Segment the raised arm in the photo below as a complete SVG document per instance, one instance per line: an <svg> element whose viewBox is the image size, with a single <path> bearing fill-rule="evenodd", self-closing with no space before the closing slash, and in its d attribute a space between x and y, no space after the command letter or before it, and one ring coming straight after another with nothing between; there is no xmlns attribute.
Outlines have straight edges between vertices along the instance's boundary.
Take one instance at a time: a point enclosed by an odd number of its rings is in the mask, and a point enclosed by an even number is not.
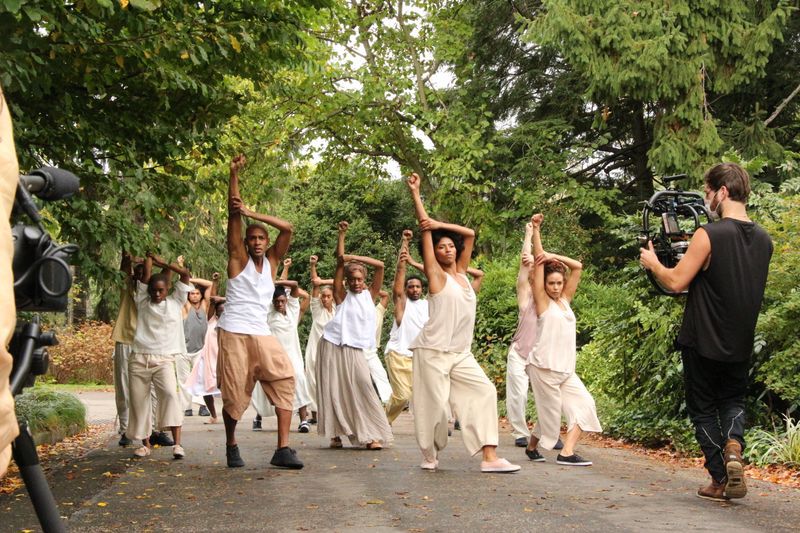
<svg viewBox="0 0 800 533"><path fill-rule="evenodd" d="M120 265L120 269L126 276L128 278L132 277L133 273L133 260L131 254L127 251L123 251Z"/></svg>
<svg viewBox="0 0 800 533"><path fill-rule="evenodd" d="M539 214L533 216L531 220L533 244L535 257L535 261L530 257L523 257L523 261L529 268L533 267L534 271L533 296L538 316L544 313L549 305L549 298L545 290L545 285L544 264L546 260L543 247L541 242L540 227L543 220L543 216Z"/></svg>
<svg viewBox="0 0 800 533"><path fill-rule="evenodd" d="M300 301L299 317L298 322L302 319L304 315L310 307L310 300L309 293L302 289L298 286L297 290L292 290L292 296L297 297Z"/></svg>
<svg viewBox="0 0 800 533"><path fill-rule="evenodd" d="M181 282L188 285L191 281L191 274L188 268L179 262L176 261L168 264L160 257L154 254L149 254L149 256L155 264L178 274Z"/></svg>
<svg viewBox="0 0 800 533"><path fill-rule="evenodd" d="M344 285L344 266L345 236L350 224L345 221L340 221L338 227L338 234L337 245L335 253L337 261L334 278L333 289L334 302L338 305L342 303L346 295L346 291Z"/></svg>
<svg viewBox="0 0 800 533"><path fill-rule="evenodd" d="M280 277L281 280L288 280L289 278L289 269L292 264L292 262L291 258L285 258L283 261L283 268Z"/></svg>
<svg viewBox="0 0 800 533"><path fill-rule="evenodd" d="M247 263L248 257L242 234L241 210L243 206L239 191L239 171L246 163L246 157L241 154L233 158L230 164L230 174L228 194L227 248L229 256L227 268L228 278L234 278L243 270Z"/></svg>
<svg viewBox="0 0 800 533"><path fill-rule="evenodd" d="M201 278L192 277L189 281L193 285L202 287L206 289L211 288L213 285L213 281L211 281Z"/></svg>
<svg viewBox="0 0 800 533"><path fill-rule="evenodd" d="M532 222L528 222L525 227L525 231L520 258L520 264L516 284L517 301L519 310L523 309L528 305L531 295L531 289L529 280L530 276L531 267L526 264L525 257L532 258L531 251L532 245L531 241L533 237L533 226Z"/></svg>
<svg viewBox="0 0 800 533"><path fill-rule="evenodd" d="M471 259L471 255L474 247L475 237L475 233L472 229L462 226L456 224L446 223L430 218L420 222L420 228L424 231L434 231L439 229L458 234L463 237L464 247L456 266L459 273L467 273Z"/></svg>
<svg viewBox="0 0 800 533"><path fill-rule="evenodd" d="M581 262L570 257L549 253L545 253L546 259L559 261L565 265L569 270L569 274L565 282L562 292L562 296L571 302L576 292L582 273L583 266Z"/></svg>
<svg viewBox="0 0 800 533"><path fill-rule="evenodd" d="M428 280L430 294L435 294L442 290L446 281L446 275L437 261L435 256L430 229L423 228L423 222L428 221L428 215L421 198L420 190L421 178L416 173L412 173L406 182L413 200L415 210L415 214L421 229L422 229L420 237L421 242L423 265L423 270Z"/></svg>
<svg viewBox="0 0 800 533"><path fill-rule="evenodd" d="M208 305L206 309L207 317L210 320L214 316L215 312L215 299L217 296L218 292L220 275L217 271L212 274L212 279L207 300L208 300Z"/></svg>
<svg viewBox="0 0 800 533"><path fill-rule="evenodd" d="M148 252L145 259L141 281L144 285L148 284L152 275L152 270L154 262L153 258L149 252Z"/></svg>
<svg viewBox="0 0 800 533"><path fill-rule="evenodd" d="M484 272L476 268L470 267L467 269L467 273L472 277L471 284L474 292L477 293L480 291L481 286L484 276Z"/></svg>
<svg viewBox="0 0 800 533"><path fill-rule="evenodd" d="M392 291L393 311L396 324L400 325L404 312L406 300L405 284L406 272L406 267L409 257L408 245L413 235L410 230L403 230L402 239L396 267Z"/></svg>

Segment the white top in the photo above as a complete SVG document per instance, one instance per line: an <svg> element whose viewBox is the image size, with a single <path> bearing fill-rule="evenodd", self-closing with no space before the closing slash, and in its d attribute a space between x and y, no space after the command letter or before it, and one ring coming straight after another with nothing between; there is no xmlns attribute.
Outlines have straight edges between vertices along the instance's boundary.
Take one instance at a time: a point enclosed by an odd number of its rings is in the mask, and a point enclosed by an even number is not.
<svg viewBox="0 0 800 533"><path fill-rule="evenodd" d="M325 326L323 336L327 340L337 345L346 345L354 348L367 349L375 348L376 332L376 309L370 292L366 289L359 293L348 292L343 302L337 306L334 318Z"/></svg>
<svg viewBox="0 0 800 533"><path fill-rule="evenodd" d="M133 344L133 351L137 353L160 355L168 355L186 353L186 347L183 327L182 308L187 299L188 293L194 288L179 281L175 285L171 294L163 301L159 303L153 303L148 292L148 286L138 281L135 299L137 310L137 324Z"/></svg>
<svg viewBox="0 0 800 533"><path fill-rule="evenodd" d="M300 314L300 304L299 299L287 295L286 314L281 313L275 310L274 306L271 306L267 316L267 320L272 334L276 337L286 351L290 358L302 360L302 356L297 328Z"/></svg>
<svg viewBox="0 0 800 533"><path fill-rule="evenodd" d="M312 297L310 307L312 319L312 323L309 331L305 354L307 365L310 358L315 361L316 352L319 339L322 337L325 325L334 318L336 307L334 303L331 311L328 311L321 302L319 297Z"/></svg>
<svg viewBox="0 0 800 533"><path fill-rule="evenodd" d="M242 334L259 335L272 335L267 320L267 315L271 307L274 290L270 262L264 257L262 272L258 273L252 258L249 258L244 270L235 277L228 280L226 290L225 311L220 318L217 327L229 332Z"/></svg>
<svg viewBox="0 0 800 533"><path fill-rule="evenodd" d="M400 325L394 320L385 352L393 351L397 353L408 357L412 357L412 352L409 347L419 334L429 317L428 301L420 299L415 301L407 298L403 315Z"/></svg>
<svg viewBox="0 0 800 533"><path fill-rule="evenodd" d="M470 352L475 323L477 298L465 274L459 274L467 287L462 286L450 275L446 273L446 283L441 291L428 297L429 319L417 337L410 345L411 349L418 348L426 348L445 352L462 353Z"/></svg>
<svg viewBox="0 0 800 533"><path fill-rule="evenodd" d="M538 321L538 340L528 359L528 363L540 368L569 374L574 373L576 364L576 318L566 298L561 298L560 302L566 307L563 311L557 302L551 299L545 312L540 315Z"/></svg>

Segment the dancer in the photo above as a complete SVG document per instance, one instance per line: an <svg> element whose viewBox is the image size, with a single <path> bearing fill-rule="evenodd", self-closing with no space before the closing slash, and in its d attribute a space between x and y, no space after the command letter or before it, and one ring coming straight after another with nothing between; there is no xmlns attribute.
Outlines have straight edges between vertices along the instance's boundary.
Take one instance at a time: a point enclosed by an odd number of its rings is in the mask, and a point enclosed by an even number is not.
<svg viewBox="0 0 800 533"><path fill-rule="evenodd" d="M544 217L536 213L531 219L535 259L528 253L523 253L523 260L529 267L534 266L533 297L538 318L537 342L529 356L526 368L532 387L537 408L537 420L525 454L533 461L541 462L545 459L538 451L539 445L549 450L554 448L559 438L562 412L567 419L567 433L563 443L563 448L555 460L558 464L570 466L589 466L593 463L574 452L574 448L583 432L601 432L602 428L597 417L594 399L575 372L576 356L576 327L575 316L570 306L581 277L582 263L565 256L546 253L541 242L540 227Z"/></svg>
<svg viewBox="0 0 800 533"><path fill-rule="evenodd" d="M187 353L181 355L176 362L176 370L179 383L185 383L197 361L203 348L208 326L209 300L205 293L210 290L213 282L200 278L191 278L190 283L193 287L189 293L187 301L183 309L183 325L187 348ZM185 388L180 391L184 416L193 416L192 403L199 403L202 399L198 396L193 397ZM206 416L210 415L205 406L201 406L198 416ZM179 264L184 264L182 255L178 260Z"/></svg>
<svg viewBox="0 0 800 533"><path fill-rule="evenodd" d="M230 161L229 210L227 233L228 259L228 276L225 311L218 323L219 348L217 376L223 402L223 418L226 434L226 458L228 467L244 467L235 435L237 423L248 406L254 387L259 384L276 409L278 421L278 446L270 462L274 466L298 469L303 467L294 450L288 447L295 379L292 364L283 348L271 333L266 319L274 290L273 276L279 261L288 249L292 233L292 225L276 217L257 213L244 206L239 194L239 172L246 162L242 154ZM258 223L248 225L242 240L242 215L279 229L279 233L273 245L269 246L269 236L265 226Z"/></svg>
<svg viewBox="0 0 800 533"><path fill-rule="evenodd" d="M474 231L466 227L445 223L429 218L420 195L420 177L413 173L407 180L421 231L421 247L424 269L429 285L429 319L418 336L411 344L413 355L413 395L412 399L416 437L424 459L421 468L432 471L438 467L438 452L446 446L448 439L448 404L452 404L459 417L465 446L472 456L482 451L481 471L501 473L516 472L521 468L497 456L498 432L497 399L496 390L471 353L477 299L466 275L475 239Z"/></svg>
<svg viewBox="0 0 800 533"><path fill-rule="evenodd" d="M148 252L141 281L137 283L136 303L137 309L137 322L132 351L128 360L128 369L130 393L130 414L128 434L132 440L142 440L142 446L133 451L136 457L145 457L151 454L148 437L151 432L151 385L155 388L158 403L157 428L169 428L174 440L173 457L181 460L185 454L181 441L181 428L183 419L174 366L176 358L186 350L181 312L191 286L189 286L190 274L188 270L176 263L168 264L154 254ZM152 275L153 264L180 274L180 280L168 296L170 280L166 273Z"/></svg>
<svg viewBox="0 0 800 533"><path fill-rule="evenodd" d="M298 431L302 433L308 433L310 429L308 407L312 400L308 390L298 332L298 326L302 316L308 307L309 296L307 292L299 288L297 281L281 280L276 283L272 304L267 319L271 330L283 347L292 362L295 374L295 391L293 407L297 410L300 420ZM287 297L286 291L287 287L291 291Z"/></svg>
<svg viewBox="0 0 800 533"><path fill-rule="evenodd" d="M309 331L305 354L305 373L312 402L309 406L311 413L310 424L317 424L317 398L316 361L318 344L326 324L334 318L335 308L332 286L334 279L322 279L318 277L316 267L319 259L315 254L309 258L312 288L310 305L312 318L312 323Z"/></svg>
<svg viewBox="0 0 800 533"><path fill-rule="evenodd" d="M422 298L423 292L423 282L419 276L413 275L406 277L406 266L410 260L408 245L413 235L410 230L404 230L396 268L392 294L394 309L394 319L385 352L385 358L392 390L392 395L386 406L387 419L391 425L411 400L413 375L412 369L413 353L408 347L419 334L428 319L428 302Z"/></svg>
<svg viewBox="0 0 800 533"><path fill-rule="evenodd" d="M755 328L764 293L773 246L770 236L747 216L746 204L750 191L750 177L744 169L735 163L721 163L711 168L704 177L707 209L723 218L717 222L705 225L696 231L685 255L674 268L665 268L655 255L652 244L641 250L640 262L666 287L674 291L690 290L677 343L681 347L687 410L695 429L695 434L705 457L705 467L712 478L709 485L698 490L696 496L716 501L744 497L747 491L744 475L742 453L744 448L745 402L749 378Z"/></svg>
<svg viewBox="0 0 800 533"><path fill-rule="evenodd" d="M364 351L375 346L375 312L374 299L378 295L383 280L384 266L381 261L363 256L345 255L345 237L349 224L343 220L340 224L336 251L337 263L333 286L334 296L337 306L335 316L325 327L319 344L316 371L318 390L319 434L331 438L330 447L342 448L341 435L347 436L352 444L362 444L368 449L378 450L393 437L379 398L373 388ZM366 264L374 269L372 283L366 287ZM345 279L347 284L346 292L344 284Z"/></svg>
<svg viewBox="0 0 800 533"><path fill-rule="evenodd" d="M208 298L209 303L208 310L208 326L204 341L203 347L189 376L182 386L191 396L201 396L210 415L210 419L205 424L217 424L218 418L214 398L221 394L217 386L217 379L216 374L218 354L218 338L216 328L219 318L223 314L225 299L216 295L218 288L219 273L214 273L212 277L212 284Z"/></svg>

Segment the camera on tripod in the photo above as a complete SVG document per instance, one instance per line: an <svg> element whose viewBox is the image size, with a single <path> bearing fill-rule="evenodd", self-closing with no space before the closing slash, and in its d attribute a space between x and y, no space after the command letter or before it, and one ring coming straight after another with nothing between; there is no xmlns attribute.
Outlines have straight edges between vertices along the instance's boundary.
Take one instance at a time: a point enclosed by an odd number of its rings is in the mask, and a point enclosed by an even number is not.
<svg viewBox="0 0 800 533"><path fill-rule="evenodd" d="M55 201L71 197L79 188L79 178L68 171L50 167L45 167L20 177L12 213L12 235L14 248L13 267L16 311L53 312L65 311L68 303L68 293L72 283L69 261L78 248L75 244L60 245L54 242L42 223L42 218L31 194L46 201ZM11 377L11 391L16 395L26 386L31 385L36 376L47 372L48 362L46 347L58 343L54 333L40 331L38 315L32 321L19 323L10 344L10 351L14 357L14 365Z"/></svg>
<svg viewBox="0 0 800 533"><path fill-rule="evenodd" d="M712 215L705 206L704 197L700 193L669 187L673 183L686 178L686 174L663 177L664 190L655 192L651 198L645 202L642 213L642 228L638 244L646 249L648 241L652 241L654 249L660 263L669 268L675 267L687 251L691 239L697 229L704 223L712 222ZM647 270L647 275L652 284L661 294L672 296L687 295L688 291L671 291L660 284L651 271Z"/></svg>

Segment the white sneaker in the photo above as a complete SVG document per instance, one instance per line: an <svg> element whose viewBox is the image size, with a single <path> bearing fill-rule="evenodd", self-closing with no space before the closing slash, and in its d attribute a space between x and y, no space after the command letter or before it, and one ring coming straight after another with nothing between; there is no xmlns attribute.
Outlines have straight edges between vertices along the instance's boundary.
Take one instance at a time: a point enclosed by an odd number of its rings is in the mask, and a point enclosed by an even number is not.
<svg viewBox="0 0 800 533"><path fill-rule="evenodd" d="M481 464L481 471L485 473L511 473L519 471L521 466L512 464L504 458L499 458L492 462L482 461Z"/></svg>
<svg viewBox="0 0 800 533"><path fill-rule="evenodd" d="M185 453L184 449L181 445L177 444L177 445L173 446L173 457L176 459L182 459L185 457Z"/></svg>
<svg viewBox="0 0 800 533"><path fill-rule="evenodd" d="M420 468L424 470L433 471L437 469L438 467L438 460L436 460L432 462L424 461L420 464Z"/></svg>
<svg viewBox="0 0 800 533"><path fill-rule="evenodd" d="M152 453L149 447L142 445L144 446L142 446L138 448L133 452L135 457L143 458L148 456Z"/></svg>

